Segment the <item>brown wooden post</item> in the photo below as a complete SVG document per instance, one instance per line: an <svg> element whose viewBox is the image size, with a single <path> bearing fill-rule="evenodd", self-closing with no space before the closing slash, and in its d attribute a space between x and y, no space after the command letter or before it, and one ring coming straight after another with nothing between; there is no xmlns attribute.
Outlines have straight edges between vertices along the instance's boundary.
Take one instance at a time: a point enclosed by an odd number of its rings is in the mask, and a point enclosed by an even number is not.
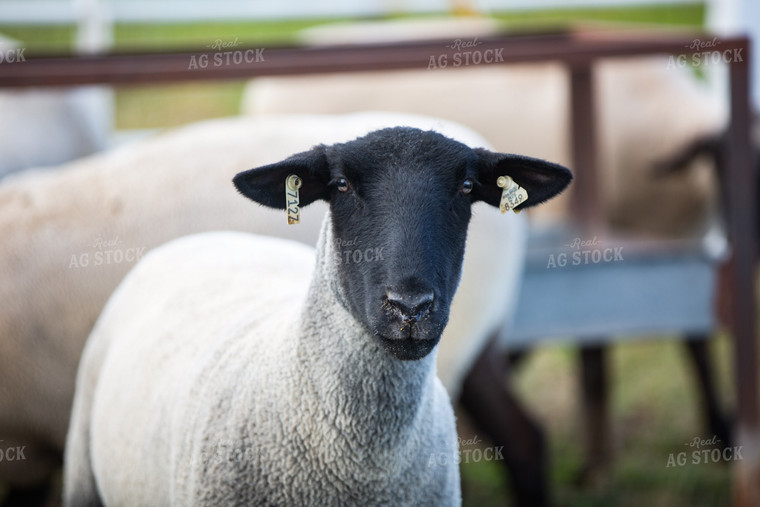
<svg viewBox="0 0 760 507"><path fill-rule="evenodd" d="M570 136L574 179L572 187L572 208L577 226L584 237L589 239L603 232L598 164L595 97L594 88L593 59L568 65L570 73ZM586 460L579 481L595 481L611 458L610 424L605 353L606 345L581 346L580 352L581 364L581 406Z"/></svg>
<svg viewBox="0 0 760 507"><path fill-rule="evenodd" d="M749 97L749 41L744 39L745 50L741 61L733 61L730 65L730 119L726 156L728 175L727 197L729 201L728 231L733 248L734 264L729 276L734 292L733 316L735 348L734 357L735 381L737 393L737 433L736 444L741 447L741 459L734 460L734 504L738 507L760 507L760 436L758 404L757 315L757 302L755 293L757 249L756 236L757 226L756 169L749 133L751 117Z"/></svg>
<svg viewBox="0 0 760 507"><path fill-rule="evenodd" d="M573 212L583 235L593 235L601 232L602 227L599 185L599 172L597 167L596 114L594 99L594 90L592 60L568 65L570 73L570 133L572 156L572 170L575 176L572 186Z"/></svg>

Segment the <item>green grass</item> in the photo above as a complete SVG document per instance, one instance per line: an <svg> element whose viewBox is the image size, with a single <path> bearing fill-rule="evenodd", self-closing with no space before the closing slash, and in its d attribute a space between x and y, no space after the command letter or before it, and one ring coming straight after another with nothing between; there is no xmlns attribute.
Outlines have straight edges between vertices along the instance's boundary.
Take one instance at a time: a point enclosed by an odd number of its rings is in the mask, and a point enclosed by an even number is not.
<svg viewBox="0 0 760 507"><path fill-rule="evenodd" d="M119 51L186 49L191 50L204 48L218 38L229 40L236 38L244 45L268 45L285 44L293 42L298 31L312 26L339 21L350 21L345 18L327 19L298 19L278 21L252 21L223 23L117 24L114 30L114 47ZM513 28L556 26L561 27L583 22L638 23L692 27L702 27L704 17L704 5L698 1L692 4L678 4L672 5L657 3L645 6L509 11L494 13L493 17L504 22L506 26ZM72 49L74 38L74 28L39 25L4 25L0 23L0 33L21 40L27 49L27 54L64 52ZM395 16L389 18L429 16Z"/></svg>
<svg viewBox="0 0 760 507"><path fill-rule="evenodd" d="M202 50L219 38L228 41L237 39L242 46L270 45L280 45L293 43L298 32L306 28L340 20L310 19L312 20L297 20L262 22L213 23L203 24L196 23L178 24L163 24L159 25L145 24L117 25L115 32L115 46L121 50L132 50L153 51L160 49Z"/></svg>
<svg viewBox="0 0 760 507"><path fill-rule="evenodd" d="M273 45L294 43L296 33L303 29L335 20L313 19L263 22L203 23L115 24L113 36L115 50L124 52L137 51L202 50L218 38L227 40L237 38L242 45ZM74 27L39 25L0 25L0 33L21 41L27 49L27 55L68 52L73 48L75 37Z"/></svg>
<svg viewBox="0 0 760 507"><path fill-rule="evenodd" d="M114 50L121 51L202 50L217 39L230 40L236 39L244 46L289 44L296 41L296 34L303 29L324 24L351 20L345 18L261 21L200 23L118 24L114 27ZM562 28L581 23L641 24L698 28L703 25L704 7L701 3L668 5L656 4L648 6L510 11L494 13L492 17L504 23L505 27L512 29L531 29ZM0 22L0 33L21 41L28 55L64 53L73 50L75 33L73 26L27 25L4 25ZM431 17L431 15L414 15L410 16L388 16L389 19Z"/></svg>
<svg viewBox="0 0 760 507"><path fill-rule="evenodd" d="M24 25L4 25L0 24L0 33L5 37L9 37L18 40L25 49L25 57L32 56L36 54L51 54L65 53L71 51L75 35L75 30L72 26Z"/></svg>
<svg viewBox="0 0 760 507"><path fill-rule="evenodd" d="M577 350L573 347L553 346L538 348L514 376L513 385L520 398L546 429L550 447L550 474L554 500L558 507L629 506L665 507L678 506L718 507L730 504L731 470L726 463L691 463L691 449L683 445L695 437L711 438L701 422L692 372L683 345L673 339L621 343L610 348L608 357L612 436L614 459L607 474L592 486L579 486L574 482L584 460L584 453L579 409ZM464 506L484 506L511 505L509 486L505 486L500 462L462 464ZM726 406L733 407L730 368L730 343L725 336L711 342L719 392ZM669 454L683 451L689 456L685 466L667 467ZM477 432L463 413L458 415L463 439Z"/></svg>
<svg viewBox="0 0 760 507"><path fill-rule="evenodd" d="M505 22L507 26L518 27L532 26L537 27L565 27L571 24L600 22L607 23L663 25L698 28L703 26L704 14L704 5L696 2L692 4L679 4L655 3L651 5L628 7L612 7L586 8L514 11L499 13L495 17Z"/></svg>
<svg viewBox="0 0 760 507"><path fill-rule="evenodd" d="M210 82L176 84L160 86L144 86L121 89L115 94L116 108L116 125L118 129L159 128L185 124L211 118L236 115L239 110L244 83L239 81L219 83Z"/></svg>

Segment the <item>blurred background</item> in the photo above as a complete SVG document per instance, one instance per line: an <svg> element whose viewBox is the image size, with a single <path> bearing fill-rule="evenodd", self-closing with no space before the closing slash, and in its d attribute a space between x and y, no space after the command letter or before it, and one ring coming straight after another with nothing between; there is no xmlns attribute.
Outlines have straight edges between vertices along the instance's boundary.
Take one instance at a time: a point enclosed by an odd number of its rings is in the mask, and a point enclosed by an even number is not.
<svg viewBox="0 0 760 507"><path fill-rule="evenodd" d="M723 10L734 11L733 0L709 2L579 1L553 2L452 0L448 1L405 1L329 2L316 5L311 2L278 2L233 0L211 3L202 1L58 0L1 0L0 25L3 36L19 40L29 56L75 52L205 50L217 39L236 41L243 47L282 45L298 42L301 30L338 21L437 17L456 14L482 15L498 21L505 29L550 31L586 23L654 26L667 30L690 28L700 30L711 28L707 13L715 11L713 24L722 23ZM186 84L167 87L142 87L116 90L113 120L114 130L168 127L202 119L238 114L244 82L217 84ZM736 12L737 22L750 22Z"/></svg>
<svg viewBox="0 0 760 507"><path fill-rule="evenodd" d="M0 0L0 48L23 48L25 58L49 55L180 51L200 54L220 44L243 48L269 48L303 43L314 28L343 24L392 21L471 20L488 23L489 29L515 33L555 33L576 28L611 32L644 29L676 34L689 33L726 35L758 31L760 20L755 0L667 1L637 0L363 0L359 1L243 0L193 1L167 0ZM731 496L731 462L722 461L676 466L668 461L696 438L709 440L715 436L704 423L694 373L678 334L644 334L609 343L606 360L611 456L590 480L584 473L586 456L581 405L581 372L578 347L572 340L544 340L510 368L509 384L530 415L546 429L551 497L558 506L726 506ZM93 86L67 91L57 98L29 97L28 104L0 88L0 123L9 123L0 137L0 169L7 174L33 166L53 165L132 142L164 130L203 120L240 115L257 94L246 80L185 82L165 85ZM461 463L465 506L517 505L499 459ZM30 122L29 130L39 140L80 129L76 149L64 150L54 159L45 159L45 153L17 154L19 142L8 140L21 135L23 121L10 119L47 114L60 107L65 121L51 127ZM716 396L729 421L736 403L732 369L732 340L718 323L708 345ZM485 450L496 446L461 407L458 411L462 448ZM687 72L719 97L725 90L725 69L690 65ZM754 96L756 105L760 100L756 78ZM0 499L5 490L0 480ZM511 352L526 351L522 345Z"/></svg>

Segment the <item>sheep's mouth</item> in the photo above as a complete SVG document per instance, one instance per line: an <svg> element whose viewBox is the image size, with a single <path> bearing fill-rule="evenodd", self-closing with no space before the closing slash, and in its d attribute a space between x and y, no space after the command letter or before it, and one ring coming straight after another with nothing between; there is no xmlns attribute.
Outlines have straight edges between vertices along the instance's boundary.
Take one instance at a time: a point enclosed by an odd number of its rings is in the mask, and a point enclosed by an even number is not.
<svg viewBox="0 0 760 507"><path fill-rule="evenodd" d="M367 327L381 346L394 357L401 360L419 360L430 354L438 344L446 324L446 319L441 318L443 314L435 309L411 316L403 315L384 304L379 312L367 319Z"/></svg>
<svg viewBox="0 0 760 507"><path fill-rule="evenodd" d="M421 339L412 337L411 333L405 337L399 338L390 338L379 335L377 337L384 348L396 358L405 361L422 359L430 353L439 342L440 337L433 339Z"/></svg>

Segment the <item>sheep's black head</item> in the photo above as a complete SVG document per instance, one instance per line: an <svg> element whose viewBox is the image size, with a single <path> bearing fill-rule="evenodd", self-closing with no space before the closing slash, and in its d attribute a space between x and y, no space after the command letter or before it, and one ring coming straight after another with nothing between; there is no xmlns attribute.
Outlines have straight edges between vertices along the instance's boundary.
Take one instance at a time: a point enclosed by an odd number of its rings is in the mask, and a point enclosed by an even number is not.
<svg viewBox="0 0 760 507"><path fill-rule="evenodd" d="M498 176L508 175L528 192L528 199L518 207L526 208L547 200L562 191L573 178L566 168L536 159L475 149L433 132L404 127L376 131L350 142L328 146L321 145L278 163L240 173L233 180L241 194L267 206L285 209L285 181L289 174L297 174L303 182L299 192L302 207L318 199L329 200L332 218L333 245L343 300L352 314L368 329L387 350L399 359L419 359L427 355L437 344L448 319L450 304L459 282L471 205L480 199L498 208L502 191L497 185Z"/></svg>

